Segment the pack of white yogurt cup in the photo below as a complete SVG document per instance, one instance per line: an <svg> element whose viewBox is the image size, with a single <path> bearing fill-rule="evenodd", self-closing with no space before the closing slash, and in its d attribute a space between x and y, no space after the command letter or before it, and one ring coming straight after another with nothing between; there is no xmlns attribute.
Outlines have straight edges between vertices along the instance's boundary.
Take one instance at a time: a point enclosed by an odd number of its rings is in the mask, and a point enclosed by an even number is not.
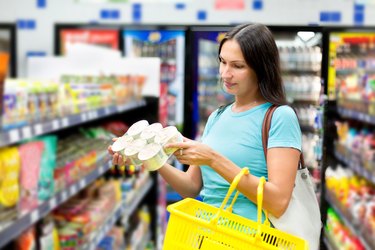
<svg viewBox="0 0 375 250"><path fill-rule="evenodd" d="M182 134L178 131L176 127L172 126L163 127L161 123L155 123L149 124L148 120L141 120L131 125L125 134L117 139L112 145L112 151L121 154L124 159L128 159L132 165L144 165L145 168L150 171L154 171L159 169L166 163L168 159L178 148L164 148L165 145L169 143L182 142L183 138Z"/></svg>

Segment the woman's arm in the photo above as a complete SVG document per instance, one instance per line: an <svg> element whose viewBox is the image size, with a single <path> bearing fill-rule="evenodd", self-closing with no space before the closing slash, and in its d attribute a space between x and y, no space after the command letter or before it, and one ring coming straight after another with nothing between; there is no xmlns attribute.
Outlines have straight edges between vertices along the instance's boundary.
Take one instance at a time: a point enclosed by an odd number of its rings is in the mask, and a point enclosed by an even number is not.
<svg viewBox="0 0 375 250"><path fill-rule="evenodd" d="M299 162L300 153L297 149L289 148L272 148L268 150L267 156L268 176L268 182L265 183L264 189L263 208L276 217L280 217L284 213L288 206L294 186L294 182ZM211 167L230 183L232 182L235 176L239 173L241 169L228 159L224 158L217 155L211 163ZM249 174L251 175L243 176L238 185L237 189L253 202L257 203L256 191L259 183L259 178Z"/></svg>
<svg viewBox="0 0 375 250"><path fill-rule="evenodd" d="M163 167L158 170L160 174L166 181L168 183L172 186L172 188L184 198L188 197L195 198L199 193L202 187L202 180L200 168L196 166L189 166L188 171L184 172L166 163Z"/></svg>
<svg viewBox="0 0 375 250"><path fill-rule="evenodd" d="M166 163L163 167L158 170L162 177L171 185L173 189L183 197L190 197L195 198L199 193L202 187L202 179L201 175L200 168L195 166L190 166L186 172L180 170ZM114 153L109 145L108 151L112 156L112 163L115 165L124 165L125 163L123 157L117 153ZM113 141L117 141L117 138L114 138Z"/></svg>
<svg viewBox="0 0 375 250"><path fill-rule="evenodd" d="M285 212L292 194L293 187L300 155L300 151L292 148L269 148L267 155L268 181L264 187L264 191L263 208L271 213L276 217L280 216ZM183 149L184 154L174 153L182 164L207 165L214 169L219 174L230 183L242 169L227 158L213 150L206 145L190 140L186 140L181 143L176 143L168 145L168 147L177 147ZM238 185L238 190L255 203L257 203L256 195L259 182L259 178L251 174L243 177L242 177Z"/></svg>

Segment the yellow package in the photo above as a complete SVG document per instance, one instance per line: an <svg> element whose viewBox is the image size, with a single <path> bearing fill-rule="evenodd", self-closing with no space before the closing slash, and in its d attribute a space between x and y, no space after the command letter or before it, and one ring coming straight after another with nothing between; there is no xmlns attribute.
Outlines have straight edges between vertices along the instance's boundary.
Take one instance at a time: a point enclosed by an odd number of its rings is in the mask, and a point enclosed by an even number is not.
<svg viewBox="0 0 375 250"><path fill-rule="evenodd" d="M20 163L20 159L17 147L9 147L0 149L0 157L2 178L0 182L0 205L7 207L11 207L16 205L19 199L20 190L19 187L19 181Z"/></svg>

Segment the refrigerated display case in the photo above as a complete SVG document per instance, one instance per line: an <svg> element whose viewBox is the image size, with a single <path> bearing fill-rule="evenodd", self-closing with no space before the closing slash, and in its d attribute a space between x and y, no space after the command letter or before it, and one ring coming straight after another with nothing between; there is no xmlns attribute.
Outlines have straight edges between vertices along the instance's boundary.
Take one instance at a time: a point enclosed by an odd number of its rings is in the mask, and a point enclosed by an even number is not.
<svg viewBox="0 0 375 250"><path fill-rule="evenodd" d="M324 238L325 242L329 247L351 249L375 249L375 157L375 32L373 27L329 27L326 32L328 53L327 58L327 91L329 100L326 107L330 112L326 114L327 120L325 137L326 137L325 153L324 192L325 203L322 213L327 215ZM332 213L335 213L335 223L332 223Z"/></svg>
<svg viewBox="0 0 375 250"><path fill-rule="evenodd" d="M15 77L16 75L16 46L17 42L16 37L16 25L12 23L0 23L0 69L0 73L3 74L1 71L5 71L5 76L11 77Z"/></svg>
<svg viewBox="0 0 375 250"><path fill-rule="evenodd" d="M164 126L169 125L176 126L182 133L184 122L184 109L185 101L184 97L185 87L185 58L186 36L186 27L143 27L126 27L123 31L123 36L125 56L130 57L160 57L161 61L161 84L160 95L159 120Z"/></svg>
<svg viewBox="0 0 375 250"><path fill-rule="evenodd" d="M5 86L5 79L11 77L16 77L16 62L17 58L16 53L16 42L17 44L16 35L16 25L11 23L0 23L0 131L3 126L3 117L5 106L5 98L3 97L4 93ZM11 102L14 103L15 96L13 96Z"/></svg>
<svg viewBox="0 0 375 250"><path fill-rule="evenodd" d="M224 27L192 27L191 32L192 49L193 67L192 71L193 75L193 89L191 98L192 98L193 107L192 118L193 123L191 127L191 134L195 139L199 139L203 132L207 120L210 114L221 105L223 105L232 101L233 97L225 93L219 83L219 71L218 46L225 33L231 28L223 26Z"/></svg>

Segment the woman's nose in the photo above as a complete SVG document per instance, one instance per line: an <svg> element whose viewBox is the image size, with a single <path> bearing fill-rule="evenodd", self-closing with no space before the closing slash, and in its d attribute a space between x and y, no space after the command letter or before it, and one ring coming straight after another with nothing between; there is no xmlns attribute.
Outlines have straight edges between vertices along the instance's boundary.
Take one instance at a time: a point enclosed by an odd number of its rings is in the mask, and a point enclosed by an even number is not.
<svg viewBox="0 0 375 250"><path fill-rule="evenodd" d="M220 73L222 78L228 78L232 76L231 72L228 66L221 66L221 68Z"/></svg>

